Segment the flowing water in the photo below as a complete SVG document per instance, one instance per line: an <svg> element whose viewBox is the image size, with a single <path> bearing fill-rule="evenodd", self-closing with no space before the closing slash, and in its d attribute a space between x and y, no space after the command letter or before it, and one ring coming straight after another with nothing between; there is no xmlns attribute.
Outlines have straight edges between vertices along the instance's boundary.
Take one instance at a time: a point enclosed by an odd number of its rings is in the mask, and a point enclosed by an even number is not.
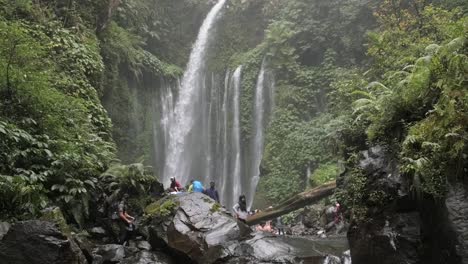
<svg viewBox="0 0 468 264"><path fill-rule="evenodd" d="M273 78L266 68L266 62L262 63L252 101L252 136L250 140L243 140L241 121L241 99L243 95L242 82L242 66L238 66L235 70L227 70L224 76L206 71L206 62L210 44L216 40L215 34L216 22L221 16L225 0L220 0L208 14L200 29L198 37L194 45L186 71L181 81L166 82L162 80L162 86L154 100L155 109L154 140L155 165L164 185L168 187L170 177L176 177L184 186L192 179L201 180L207 188L210 181L214 181L219 191L221 203L230 209L241 194L245 194L250 207L253 201L260 171L259 167L261 162L264 145L264 133L273 104Z"/></svg>
<svg viewBox="0 0 468 264"><path fill-rule="evenodd" d="M169 126L169 138L163 175L163 182L167 183L170 177L175 177L185 185L192 178L203 178L206 171L199 167L194 171L192 165L199 164L204 164L203 159L205 152L204 146L200 145L201 142L206 142L207 134L203 134L200 130L203 126L200 127L204 111L199 106L204 106L201 99L203 90L206 64L206 57L213 29L226 0L221 0L210 10L201 27L196 41L193 47L185 73L184 73L180 87L179 94Z"/></svg>
<svg viewBox="0 0 468 264"><path fill-rule="evenodd" d="M265 119L266 115L269 115L272 110L273 100L273 89L274 85L268 85L267 83L268 79L266 69L266 63L264 59L257 80L257 84L255 88L255 96L254 113L253 126L254 130L253 135L252 152L252 160L253 160L250 172L250 181L248 187L248 208L250 209L254 200L255 192L257 188L258 181L260 180L260 165L262 160L264 145L264 133L266 125ZM267 106L267 99L270 107Z"/></svg>
<svg viewBox="0 0 468 264"><path fill-rule="evenodd" d="M234 114L233 123L233 129L232 131L233 135L232 140L233 138L232 146L233 144L232 154L234 161L234 167L232 175L232 190L233 188L231 204L240 196L242 190L241 167L241 156L240 133L240 94L241 78L242 66L239 66L235 71L232 77L234 92L232 99L233 99L233 116Z"/></svg>

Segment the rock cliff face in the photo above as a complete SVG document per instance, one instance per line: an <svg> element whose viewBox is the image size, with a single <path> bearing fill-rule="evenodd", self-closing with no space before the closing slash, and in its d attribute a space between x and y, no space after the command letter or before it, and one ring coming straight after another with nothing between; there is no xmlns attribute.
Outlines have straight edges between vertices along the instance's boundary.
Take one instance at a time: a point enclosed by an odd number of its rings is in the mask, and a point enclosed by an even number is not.
<svg viewBox="0 0 468 264"><path fill-rule="evenodd" d="M353 264L364 264L379 263L383 264L404 263L427 263L431 264L454 263L468 263L468 198L466 185L461 184L451 188L446 198L441 201L423 194L418 196L410 191L410 183L399 173L397 161L384 148L374 147L361 153L363 158L358 165L366 176L365 193L369 194L376 191L382 191L388 197L378 206L370 202L366 204L368 211L368 217L360 223L353 223L348 232L348 237L351 250ZM340 177L339 182L340 188L347 188L350 171Z"/></svg>

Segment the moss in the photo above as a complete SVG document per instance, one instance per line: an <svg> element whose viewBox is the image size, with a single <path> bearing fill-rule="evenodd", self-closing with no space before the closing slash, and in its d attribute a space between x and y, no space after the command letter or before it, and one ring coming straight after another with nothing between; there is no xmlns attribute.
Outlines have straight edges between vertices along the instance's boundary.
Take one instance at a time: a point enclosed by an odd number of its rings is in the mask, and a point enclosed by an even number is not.
<svg viewBox="0 0 468 264"><path fill-rule="evenodd" d="M219 212L220 211L221 205L218 203L214 203L211 209L210 208L210 212L215 213L215 212Z"/></svg>
<svg viewBox="0 0 468 264"><path fill-rule="evenodd" d="M173 214L175 210L180 204L179 202L174 200L171 198L166 198L153 203L149 205L145 208L145 212L147 215L161 217L165 217L169 216Z"/></svg>

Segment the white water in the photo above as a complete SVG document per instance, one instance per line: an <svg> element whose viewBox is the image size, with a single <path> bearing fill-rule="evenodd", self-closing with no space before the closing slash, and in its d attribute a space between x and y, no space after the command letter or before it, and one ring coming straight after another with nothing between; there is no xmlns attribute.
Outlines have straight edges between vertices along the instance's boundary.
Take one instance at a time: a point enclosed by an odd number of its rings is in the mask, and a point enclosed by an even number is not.
<svg viewBox="0 0 468 264"><path fill-rule="evenodd" d="M265 101L265 59L262 63L261 69L258 76L257 81L255 92L254 115L253 127L254 135L252 147L252 158L253 162L251 168L250 174L251 178L247 198L249 211L252 206L256 190L256 188L260 178L260 167L263 153L264 145L264 126L265 108L266 110Z"/></svg>
<svg viewBox="0 0 468 264"><path fill-rule="evenodd" d="M240 98L241 78L242 66L239 66L235 71L232 77L232 81L234 90L233 103L233 112L234 116L233 125L233 147L232 154L234 158L234 169L232 175L232 185L233 189L232 196L232 202L236 201L241 194L242 189L241 172L241 157L240 134Z"/></svg>
<svg viewBox="0 0 468 264"><path fill-rule="evenodd" d="M194 124L199 121L201 112L199 108L200 100L200 96L204 79L206 58L210 37L214 26L224 5L227 0L221 0L210 10L201 27L196 41L193 47L187 67L182 79L178 98L171 121L168 128L169 134L168 148L167 150L163 175L163 184L168 185L170 177L176 177L182 184L186 184L191 177L202 177L199 175L192 175L192 173L198 174L190 170L192 165L198 161L193 158L203 153L198 152L202 149L194 145L201 142L193 135L196 133L191 133L194 129Z"/></svg>
<svg viewBox="0 0 468 264"><path fill-rule="evenodd" d="M222 171L222 176L220 180L221 184L221 192L220 192L222 204L227 204L226 193L227 193L228 179L227 177L228 173L228 132L227 128L228 118L228 108L227 103L229 87L230 73L228 69L225 76L224 85L223 97L222 108L222 120L223 126L220 130L223 136L222 139L222 165L221 163Z"/></svg>

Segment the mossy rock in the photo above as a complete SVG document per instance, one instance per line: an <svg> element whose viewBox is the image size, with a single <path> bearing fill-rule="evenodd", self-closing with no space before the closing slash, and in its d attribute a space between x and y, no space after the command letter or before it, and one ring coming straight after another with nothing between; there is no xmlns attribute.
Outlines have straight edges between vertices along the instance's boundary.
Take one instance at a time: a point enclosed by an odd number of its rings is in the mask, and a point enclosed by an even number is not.
<svg viewBox="0 0 468 264"><path fill-rule="evenodd" d="M176 208L180 205L179 202L170 197L169 197L162 199L148 205L145 209L145 214L150 215L148 216L166 217L172 215L175 211Z"/></svg>

